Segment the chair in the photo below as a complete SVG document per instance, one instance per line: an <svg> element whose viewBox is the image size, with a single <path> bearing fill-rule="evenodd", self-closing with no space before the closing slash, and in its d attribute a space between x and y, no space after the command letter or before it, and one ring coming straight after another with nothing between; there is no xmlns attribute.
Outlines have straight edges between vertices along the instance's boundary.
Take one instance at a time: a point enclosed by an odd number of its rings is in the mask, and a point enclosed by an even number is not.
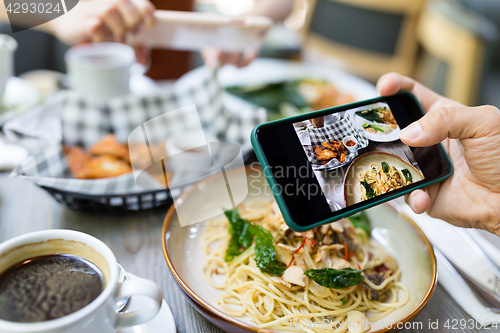
<svg viewBox="0 0 500 333"><path fill-rule="evenodd" d="M345 69L368 80L375 81L383 74L390 71L395 71L407 75L411 75L414 68L418 46L416 38L416 28L419 14L426 0L312 0L312 9L306 19L304 30L306 58L311 57L307 55L317 55L321 58L335 56Z"/></svg>
<svg viewBox="0 0 500 333"><path fill-rule="evenodd" d="M417 27L417 37L423 49L417 67L415 75L416 79L437 92L467 105L473 105L477 102L479 89L481 82L485 57L486 40L496 38L496 28L483 17L464 8L456 1L440 1L430 1L423 11Z"/></svg>

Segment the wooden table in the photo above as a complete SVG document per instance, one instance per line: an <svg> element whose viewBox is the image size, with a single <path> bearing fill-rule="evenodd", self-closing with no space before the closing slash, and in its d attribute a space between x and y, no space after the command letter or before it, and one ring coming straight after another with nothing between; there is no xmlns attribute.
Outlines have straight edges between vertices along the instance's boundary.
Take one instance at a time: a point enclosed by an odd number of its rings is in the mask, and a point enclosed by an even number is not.
<svg viewBox="0 0 500 333"><path fill-rule="evenodd" d="M160 208L149 211L114 214L73 211L58 203L47 193L30 182L8 178L8 173L0 173L0 242L30 232L59 228L77 230L90 234L100 239L110 247L126 270L136 275L156 281L163 291L165 300L170 306L179 333L222 332L195 311L182 294L169 270L163 255L161 243L161 233L163 221L167 208ZM454 330L443 327L447 319L471 319L453 300L439 284L429 304L416 316L415 321L423 323L424 330L410 329L403 332L494 332L495 329ZM439 319L439 330L426 330L429 321L434 322Z"/></svg>

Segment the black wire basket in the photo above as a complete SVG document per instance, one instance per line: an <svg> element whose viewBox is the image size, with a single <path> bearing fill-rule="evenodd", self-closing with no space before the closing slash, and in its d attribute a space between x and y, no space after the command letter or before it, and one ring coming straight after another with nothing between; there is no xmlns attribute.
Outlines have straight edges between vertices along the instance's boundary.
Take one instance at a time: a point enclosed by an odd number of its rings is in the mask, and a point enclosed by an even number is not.
<svg viewBox="0 0 500 333"><path fill-rule="evenodd" d="M45 186L38 185L43 189L49 193L55 200L74 210L81 210L107 212L132 211L139 211L151 209L163 206L170 206L173 202L172 196L169 189L164 189L130 194L96 195L85 194L76 192L67 191Z"/></svg>

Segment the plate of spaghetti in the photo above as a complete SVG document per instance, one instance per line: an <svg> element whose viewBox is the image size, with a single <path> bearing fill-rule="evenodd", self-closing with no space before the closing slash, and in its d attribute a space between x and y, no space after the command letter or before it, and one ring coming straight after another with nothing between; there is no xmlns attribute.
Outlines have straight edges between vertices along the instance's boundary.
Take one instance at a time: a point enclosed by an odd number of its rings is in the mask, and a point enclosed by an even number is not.
<svg viewBox="0 0 500 333"><path fill-rule="evenodd" d="M344 181L344 194L346 206L361 202L406 186L424 179L422 173L412 165L395 155L384 152L377 151L366 153L356 158L349 167L346 173Z"/></svg>
<svg viewBox="0 0 500 333"><path fill-rule="evenodd" d="M163 248L167 263L181 289L191 303L203 316L226 332L286 332L290 331L319 332L385 332L409 320L420 311L430 298L436 286L436 264L431 245L416 224L387 203L357 215L301 233L290 230L284 222L261 169L247 168L246 173L251 185L245 201L211 219L184 228L180 227L174 208L170 209L165 219L163 230ZM224 176L213 176L194 186L180 197L178 204L200 199L204 195L222 195ZM236 169L228 172L244 173L246 169Z"/></svg>

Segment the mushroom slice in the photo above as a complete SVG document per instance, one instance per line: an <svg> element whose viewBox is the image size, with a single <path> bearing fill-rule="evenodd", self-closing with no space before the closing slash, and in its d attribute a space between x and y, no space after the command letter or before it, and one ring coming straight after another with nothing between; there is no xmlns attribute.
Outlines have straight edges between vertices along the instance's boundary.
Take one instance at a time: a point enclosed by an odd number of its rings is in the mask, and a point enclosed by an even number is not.
<svg viewBox="0 0 500 333"><path fill-rule="evenodd" d="M322 234L326 234L327 232L330 228L331 227L327 224L323 225L322 225L320 229L320 230Z"/></svg>
<svg viewBox="0 0 500 333"><path fill-rule="evenodd" d="M340 270L340 269L347 268L352 268L349 262L343 259L336 258L332 260L332 268Z"/></svg>
<svg viewBox="0 0 500 333"><path fill-rule="evenodd" d="M362 312L358 311L349 311L347 316L348 330L349 333L362 333L366 332L371 329L370 328L370 323L367 318Z"/></svg>
<svg viewBox="0 0 500 333"><path fill-rule="evenodd" d="M305 287L305 279L304 270L298 266L292 266L288 268L287 268L284 273L282 277L282 279L286 282Z"/></svg>
<svg viewBox="0 0 500 333"><path fill-rule="evenodd" d="M279 246L283 244L279 243L278 242L278 246L276 248L276 260L287 265L292 259L292 252L287 248Z"/></svg>
<svg viewBox="0 0 500 333"><path fill-rule="evenodd" d="M341 222L342 221L337 221L330 224L330 225L333 230L340 233L344 232L344 228Z"/></svg>
<svg viewBox="0 0 500 333"><path fill-rule="evenodd" d="M288 225L287 224L283 222L279 227L279 232L283 234L289 229Z"/></svg>
<svg viewBox="0 0 500 333"><path fill-rule="evenodd" d="M278 247L286 250L291 254L293 254L296 250L296 248L286 245L282 243L278 243L277 246Z"/></svg>
<svg viewBox="0 0 500 333"><path fill-rule="evenodd" d="M307 267L303 258L302 254L298 254L300 253L294 255L294 264L299 267L303 269L304 271L307 270Z"/></svg>
<svg viewBox="0 0 500 333"><path fill-rule="evenodd" d="M275 283L278 284L280 284L286 286L287 288L291 288L292 286L291 284L279 278L275 277L271 277L270 280Z"/></svg>

